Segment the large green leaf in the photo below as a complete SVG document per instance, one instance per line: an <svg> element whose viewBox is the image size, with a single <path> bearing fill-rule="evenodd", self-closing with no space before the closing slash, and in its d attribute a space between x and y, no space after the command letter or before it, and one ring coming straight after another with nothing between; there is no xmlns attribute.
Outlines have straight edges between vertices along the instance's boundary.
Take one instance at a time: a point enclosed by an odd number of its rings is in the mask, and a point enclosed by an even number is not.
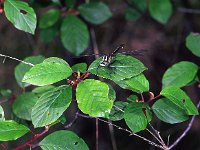
<svg viewBox="0 0 200 150"><path fill-rule="evenodd" d="M168 99L176 105L178 105L176 106L181 108L179 109L185 109L187 114L190 115L197 115L199 114L197 109L196 107L188 96L184 91L177 87L168 87L164 89L163 89L160 94Z"/></svg>
<svg viewBox="0 0 200 150"><path fill-rule="evenodd" d="M131 130L135 133L143 130L146 129L146 128L148 124L151 120L152 116L150 111L150 107L147 104L138 102L132 102L126 106L126 108L124 114L124 118L126 123Z"/></svg>
<svg viewBox="0 0 200 150"><path fill-rule="evenodd" d="M26 93L25 93L17 97L17 98L14 102L12 106L13 111L15 115L19 118L31 121L31 114L33 106L35 105L38 99L38 98L34 93L28 92Z"/></svg>
<svg viewBox="0 0 200 150"><path fill-rule="evenodd" d="M200 34L198 33L191 33L187 36L186 41L186 45L189 50L195 55L199 57L200 57L200 49L199 45L200 41Z"/></svg>
<svg viewBox="0 0 200 150"><path fill-rule="evenodd" d="M72 99L72 90L70 86L62 86L55 88L44 93L39 99L35 105L32 110L32 120L34 127L42 127L46 125L48 125L56 121L63 113L68 107L69 106Z"/></svg>
<svg viewBox="0 0 200 150"><path fill-rule="evenodd" d="M149 3L149 9L151 17L158 21L159 22L164 24L167 23L167 22L171 16L172 14L172 5L170 0L161 0L163 1L157 0L150 0Z"/></svg>
<svg viewBox="0 0 200 150"><path fill-rule="evenodd" d="M84 140L79 137L74 133L72 131L60 130L62 131L57 131L49 135L42 140L39 145L44 150L89 150L88 146L87 145L84 141Z"/></svg>
<svg viewBox="0 0 200 150"><path fill-rule="evenodd" d="M88 79L84 81L79 83L76 90L76 97L78 104L79 109L84 113L91 115L89 116L100 117L107 117L111 109L113 104L114 96L109 96L109 93L110 89L108 85L107 84L100 81L91 79Z"/></svg>
<svg viewBox="0 0 200 150"><path fill-rule="evenodd" d="M154 104L152 108L154 113L155 113L158 118L163 121L171 124L178 123L182 122L188 119L189 118L187 114L185 109L179 107L170 100L166 98L162 98L162 99L157 100Z"/></svg>
<svg viewBox="0 0 200 150"><path fill-rule="evenodd" d="M4 111L1 105L0 106L0 121L4 121L5 119L4 115Z"/></svg>
<svg viewBox="0 0 200 150"><path fill-rule="evenodd" d="M64 62L58 62L62 59L52 58L48 58L50 59L44 60L44 62L36 65L31 68L25 75L23 79L23 82L29 83L35 85L42 86L52 84L62 80L65 79L71 75L72 71L68 64L62 63ZM65 62L64 59L63 61Z"/></svg>
<svg viewBox="0 0 200 150"><path fill-rule="evenodd" d="M58 20L60 16L60 11L57 9L52 9L48 10L45 14L44 13L40 20L39 25L39 26L41 29L48 28L54 25Z"/></svg>
<svg viewBox="0 0 200 150"><path fill-rule="evenodd" d="M143 75L145 74L140 74L140 75L133 77L129 79L125 79L120 81L116 81L116 85L117 84L121 87L125 89L129 89L133 91L138 93L142 93L148 91L149 89L149 83L145 76Z"/></svg>
<svg viewBox="0 0 200 150"><path fill-rule="evenodd" d="M198 66L195 64L191 62L186 61L182 61L180 62L175 64L171 67L165 72L162 80L163 88L167 87L168 86L173 86L182 87L186 85L192 81L195 77L197 73L198 69Z"/></svg>
<svg viewBox="0 0 200 150"><path fill-rule="evenodd" d="M25 126L21 124L19 124L16 122L12 120L8 120L4 121L0 121L0 141L4 141L15 140L19 138L28 132L29 132L29 129Z"/></svg>
<svg viewBox="0 0 200 150"><path fill-rule="evenodd" d="M22 80L26 72L28 72L32 66L25 64L22 62L16 66L15 69L15 77L17 82L19 86L23 88L29 86L30 84L22 82ZM23 60L26 62L28 62L33 64L34 65L41 63L45 58L42 56L30 56L32 57L28 57Z"/></svg>
<svg viewBox="0 0 200 150"><path fill-rule="evenodd" d="M36 15L33 9L34 8L29 7L28 3L17 0L7 0L4 2L4 6L5 14L8 19L17 29L22 30L29 33L34 34L36 26Z"/></svg>
<svg viewBox="0 0 200 150"><path fill-rule="evenodd" d="M123 54L118 54L112 58L110 65L109 65L105 67L101 67L99 66L102 61L102 58L99 58L96 60L90 65L88 70L93 74L109 79L116 81L119 81L127 78L131 78L138 75L143 72L146 68L141 61L131 56L121 55Z"/></svg>
<svg viewBox="0 0 200 150"><path fill-rule="evenodd" d="M128 104L127 102L118 101L117 100L114 104L112 109L109 115L109 119L113 121L118 121L123 119L124 117L124 110Z"/></svg>
<svg viewBox="0 0 200 150"><path fill-rule="evenodd" d="M43 42L49 43L53 41L55 37L59 34L59 29L58 28L53 26L54 27L50 27L45 29L41 29L40 32L40 37Z"/></svg>
<svg viewBox="0 0 200 150"><path fill-rule="evenodd" d="M63 44L65 48L73 54L77 56L81 54L88 46L89 40L89 32L85 23L80 20L80 19L73 15L69 15L67 16L66 16L62 23L61 28L61 39Z"/></svg>
<svg viewBox="0 0 200 150"><path fill-rule="evenodd" d="M91 2L89 3L85 3L79 6L78 8L80 12L80 13L83 17L83 18L89 22L93 23L94 24L100 24L104 22L112 16L112 14L108 6L105 4L101 2Z"/></svg>

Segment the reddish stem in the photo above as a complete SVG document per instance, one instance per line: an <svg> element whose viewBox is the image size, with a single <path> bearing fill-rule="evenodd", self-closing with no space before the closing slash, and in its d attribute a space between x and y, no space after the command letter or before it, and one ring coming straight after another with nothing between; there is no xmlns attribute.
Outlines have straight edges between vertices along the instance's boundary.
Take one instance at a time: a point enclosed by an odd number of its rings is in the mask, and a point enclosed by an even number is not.
<svg viewBox="0 0 200 150"><path fill-rule="evenodd" d="M30 143L31 143L43 135L47 132L48 132L49 128L48 126L44 128L46 129L42 132L33 136L30 140L23 144L13 149L14 150L19 150L25 147L30 145Z"/></svg>

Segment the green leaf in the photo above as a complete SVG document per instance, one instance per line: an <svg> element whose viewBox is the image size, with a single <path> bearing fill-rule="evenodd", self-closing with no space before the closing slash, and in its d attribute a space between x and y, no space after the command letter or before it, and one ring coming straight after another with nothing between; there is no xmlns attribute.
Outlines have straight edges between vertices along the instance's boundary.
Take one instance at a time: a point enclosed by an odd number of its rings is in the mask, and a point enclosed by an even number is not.
<svg viewBox="0 0 200 150"><path fill-rule="evenodd" d="M39 99L35 105L32 110L32 120L34 127L42 127L46 125L48 125L56 121L63 113L69 106L71 102L72 98L72 90L70 86L62 86L55 88L44 93Z"/></svg>
<svg viewBox="0 0 200 150"><path fill-rule="evenodd" d="M29 128L27 128L27 127L12 120L8 120L4 121L0 121L0 141L6 141L15 140L26 134L28 131L29 133Z"/></svg>
<svg viewBox="0 0 200 150"><path fill-rule="evenodd" d="M84 140L79 137L74 133L72 131L60 130L61 131L57 131L49 135L42 140L39 145L44 150L76 150L89 150L88 146L87 145L84 141Z"/></svg>
<svg viewBox="0 0 200 150"><path fill-rule="evenodd" d="M33 9L34 8L29 7L28 3L17 0L6 0L4 3L4 8L5 14L7 18L17 29L22 30L29 33L34 34L36 26L36 15Z"/></svg>
<svg viewBox="0 0 200 150"><path fill-rule="evenodd" d="M79 72L83 73L86 72L87 68L87 64L85 63L79 63L72 66L72 68L73 72Z"/></svg>
<svg viewBox="0 0 200 150"><path fill-rule="evenodd" d="M12 109L14 113L17 117L22 119L31 121L31 114L33 106L35 105L38 99L38 98L34 93L28 92L26 93L25 93L17 97L17 98L14 102L12 106Z"/></svg>
<svg viewBox="0 0 200 150"><path fill-rule="evenodd" d="M46 59L42 62L58 63L63 64L69 66L69 64L64 60L60 58L56 57L50 57Z"/></svg>
<svg viewBox="0 0 200 150"><path fill-rule="evenodd" d="M73 8L76 3L76 0L65 0L65 3L67 7L72 8Z"/></svg>
<svg viewBox="0 0 200 150"><path fill-rule="evenodd" d="M109 119L113 121L118 121L123 119L124 117L124 110L128 104L127 102L126 102L119 101L115 102L111 111L109 115Z"/></svg>
<svg viewBox="0 0 200 150"><path fill-rule="evenodd" d="M131 130L135 133L143 130L146 129L146 128L148 124L151 120L152 116L150 111L150 107L147 104L138 102L131 102L133 103L129 103L125 110L124 114L124 118L126 123Z"/></svg>
<svg viewBox="0 0 200 150"><path fill-rule="evenodd" d="M185 109L187 114L190 115L197 115L199 114L197 109L196 107L188 96L184 91L177 87L168 87L164 89L163 89L160 94L168 99L173 103L182 109Z"/></svg>
<svg viewBox="0 0 200 150"><path fill-rule="evenodd" d="M18 64L15 68L15 77L17 82L20 87L24 88L30 85L30 84L22 82L22 80L26 72L28 72L31 68L32 66L25 64L22 62ZM45 58L42 56L31 56L24 59L25 63L26 62L32 63L34 65L41 63Z"/></svg>
<svg viewBox="0 0 200 150"><path fill-rule="evenodd" d="M146 10L147 6L147 0L139 0L141 1L135 0L130 0L128 1L129 3L129 7L127 7L127 9L125 11L125 15L126 19L130 21L134 21L138 19Z"/></svg>
<svg viewBox="0 0 200 150"><path fill-rule="evenodd" d="M104 22L110 18L111 16L112 18L112 14L108 6L105 4L101 2L89 2L91 3L86 3L79 6L78 9L79 10L81 15L82 15L84 19L91 23L96 24L100 24Z"/></svg>
<svg viewBox="0 0 200 150"><path fill-rule="evenodd" d="M127 99L128 101L133 102L137 102L138 98L136 95L130 95Z"/></svg>
<svg viewBox="0 0 200 150"><path fill-rule="evenodd" d="M80 20L80 19L75 16L71 15L67 15L69 16L66 16L62 23L61 28L61 40L64 46L68 51L77 56L81 54L88 46L89 40L89 32L85 23Z"/></svg>
<svg viewBox="0 0 200 150"><path fill-rule="evenodd" d="M65 79L71 75L72 71L68 64L61 63L57 62L43 61L45 62L36 65L31 68L25 75L23 79L23 82L29 83L35 85L41 86L48 85L55 83L64 79Z"/></svg>
<svg viewBox="0 0 200 150"><path fill-rule="evenodd" d="M0 96L7 97L13 96L12 95L12 91L9 89L0 89Z"/></svg>
<svg viewBox="0 0 200 150"><path fill-rule="evenodd" d="M198 33L191 33L187 36L186 41L186 47L195 55L199 57L200 57L200 50L199 46L200 40L200 34Z"/></svg>
<svg viewBox="0 0 200 150"><path fill-rule="evenodd" d="M46 86L38 87L32 90L32 92L38 96L39 97L46 92L55 88L54 86L50 85Z"/></svg>
<svg viewBox="0 0 200 150"><path fill-rule="evenodd" d="M167 123L173 124L178 123L185 121L189 118L187 114L185 109L179 107L170 100L165 98L163 98L158 100L154 103L154 104L152 108L153 110L153 111L159 119Z"/></svg>
<svg viewBox="0 0 200 150"><path fill-rule="evenodd" d="M54 39L58 34L58 29L55 27L51 27L46 29L41 29L40 32L40 37L42 41L48 43L53 41Z"/></svg>
<svg viewBox="0 0 200 150"><path fill-rule="evenodd" d="M120 81L116 81L116 85L117 84L121 87L125 89L128 89L138 93L142 93L148 91L149 91L149 83L145 76L142 74L141 73L140 75L133 77L129 79L125 79Z"/></svg>
<svg viewBox="0 0 200 150"><path fill-rule="evenodd" d="M122 54L117 54L116 56L112 58L110 65L106 67L101 67L99 66L102 61L102 57L97 59L90 65L88 70L93 74L109 79L116 81L116 82L127 78L131 78L136 76L142 73L146 68L143 64L142 62L141 62L137 59L131 56L121 55Z"/></svg>
<svg viewBox="0 0 200 150"><path fill-rule="evenodd" d="M5 120L4 113L4 111L1 105L0 106L0 122Z"/></svg>
<svg viewBox="0 0 200 150"><path fill-rule="evenodd" d="M157 0L150 0L149 3L149 9L151 17L155 19L157 21L163 24L166 24L170 17L171 17L172 13L172 5L170 0L161 0L163 1Z"/></svg>
<svg viewBox="0 0 200 150"><path fill-rule="evenodd" d="M141 17L141 13L139 12L135 9L131 7L128 7L125 11L125 18L129 21L135 21Z"/></svg>
<svg viewBox="0 0 200 150"><path fill-rule="evenodd" d="M48 28L54 25L58 20L60 16L60 11L57 9L51 9L49 10L45 13L43 15L40 20L39 25L40 28L43 29Z"/></svg>
<svg viewBox="0 0 200 150"><path fill-rule="evenodd" d="M76 97L78 104L79 109L84 113L91 115L89 116L100 117L108 117L106 116L110 113L113 103L114 99L110 99L111 97L109 94L110 89L108 85L106 83L96 80L91 79L87 79L82 82L79 83L76 90Z"/></svg>
<svg viewBox="0 0 200 150"><path fill-rule="evenodd" d="M170 86L173 86L182 87L186 85L192 81L195 77L197 73L198 69L198 66L195 64L191 62L186 61L182 61L175 64L171 67L165 72L162 80L163 88Z"/></svg>

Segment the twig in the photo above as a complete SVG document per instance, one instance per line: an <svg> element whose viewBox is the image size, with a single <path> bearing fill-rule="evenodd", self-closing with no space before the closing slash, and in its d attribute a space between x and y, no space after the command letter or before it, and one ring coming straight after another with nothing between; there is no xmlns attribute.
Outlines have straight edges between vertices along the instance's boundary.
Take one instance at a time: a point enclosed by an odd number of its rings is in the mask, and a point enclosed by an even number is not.
<svg viewBox="0 0 200 150"><path fill-rule="evenodd" d="M4 63L6 58L9 58L15 60L19 62L21 62L28 65L33 66L34 66L34 64L27 62L24 61L10 56L6 55L0 54L0 57L4 57L3 63Z"/></svg>
<svg viewBox="0 0 200 150"><path fill-rule="evenodd" d="M113 150L117 150L117 146L116 141L114 134L114 129L112 125L109 125L109 131L112 131L110 133L111 139ZM109 120L109 123L112 124L112 122L113 121Z"/></svg>
<svg viewBox="0 0 200 150"><path fill-rule="evenodd" d="M200 10L199 9L195 9L185 8L179 7L177 10L180 12L187 13L196 14L200 14Z"/></svg>
<svg viewBox="0 0 200 150"><path fill-rule="evenodd" d="M27 146L30 146L30 144L43 135L47 132L48 132L49 128L50 127L46 126L44 131L39 134L34 135L30 140L23 144L13 149L14 150L18 150L22 149Z"/></svg>
<svg viewBox="0 0 200 150"><path fill-rule="evenodd" d="M0 104L2 104L8 101L8 99L4 99L6 100L0 100Z"/></svg>
<svg viewBox="0 0 200 150"><path fill-rule="evenodd" d="M176 146L183 138L185 135L186 137L187 132L188 133L192 126L196 116L194 115L190 121L187 127L183 133L182 133L180 137L178 137L178 139L172 144L170 145L172 146L169 146L168 150L170 150ZM200 100L197 105L197 109L198 108L200 107Z"/></svg>
<svg viewBox="0 0 200 150"><path fill-rule="evenodd" d="M100 149L99 148L99 123L97 117L95 121L96 121L96 150Z"/></svg>
<svg viewBox="0 0 200 150"><path fill-rule="evenodd" d="M78 115L79 111L77 111L75 116L73 120L68 124L64 126L65 129L69 128L73 125L76 120L77 120L78 116L77 113Z"/></svg>
<svg viewBox="0 0 200 150"><path fill-rule="evenodd" d="M145 141L154 146L162 149L165 150L165 148L161 145L159 145L151 141L144 137L132 132L133 131L131 131L127 129L125 129L117 125L113 124L108 121L104 120L100 118L97 118L99 121L106 123L106 124L111 125L115 127L119 130L125 131L126 132L130 134L130 136L133 135ZM78 114L78 116L85 118L92 119L90 118L95 119L96 119L96 117L93 117L81 114Z"/></svg>

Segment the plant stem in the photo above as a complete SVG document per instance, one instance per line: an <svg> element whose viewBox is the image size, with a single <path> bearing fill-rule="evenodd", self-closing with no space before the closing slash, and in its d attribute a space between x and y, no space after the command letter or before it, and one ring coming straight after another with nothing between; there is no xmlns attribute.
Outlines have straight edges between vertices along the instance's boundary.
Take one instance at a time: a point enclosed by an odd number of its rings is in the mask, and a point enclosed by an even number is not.
<svg viewBox="0 0 200 150"><path fill-rule="evenodd" d="M40 133L33 136L30 140L23 144L13 149L14 150L18 150L22 149L27 146L28 146L37 139L43 135L47 132L48 132L49 128L50 127L46 126L44 131Z"/></svg>
<svg viewBox="0 0 200 150"><path fill-rule="evenodd" d="M182 133L180 137L178 137L176 141L171 145L169 146L168 150L170 150L176 146L183 138L184 137L185 137L187 133L188 133L192 126L196 116L194 115L190 121L187 127L183 133ZM198 108L200 107L200 100L197 105L197 109Z"/></svg>
<svg viewBox="0 0 200 150"><path fill-rule="evenodd" d="M6 58L9 58L23 63L31 66L34 66L34 64L27 62L24 61L10 56L6 55L0 54L0 57L4 57L3 64L5 62Z"/></svg>

